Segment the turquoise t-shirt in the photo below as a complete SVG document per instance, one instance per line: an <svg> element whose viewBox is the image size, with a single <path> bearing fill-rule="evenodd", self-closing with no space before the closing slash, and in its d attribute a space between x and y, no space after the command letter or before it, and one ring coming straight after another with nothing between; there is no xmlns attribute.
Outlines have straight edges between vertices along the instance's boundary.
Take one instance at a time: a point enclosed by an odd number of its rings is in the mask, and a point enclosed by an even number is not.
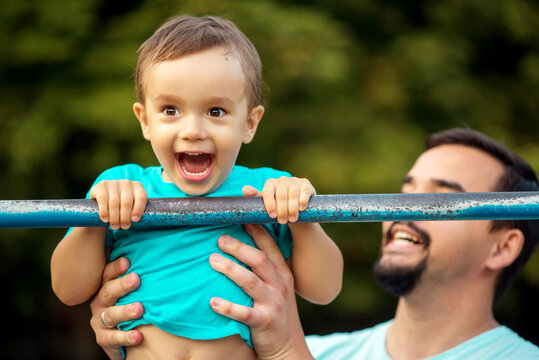
<svg viewBox="0 0 539 360"><path fill-rule="evenodd" d="M386 332L393 319L370 328L349 333L337 333L323 336L311 335L306 337L307 344L313 356L318 360L361 360L365 359L392 360L387 352L385 344L386 340ZM454 360L458 359L475 360L502 360L513 359L526 360L539 359L539 347L525 340L513 331L504 326L499 326L474 337L463 343L438 355L428 358L428 360Z"/></svg>
<svg viewBox="0 0 539 360"><path fill-rule="evenodd" d="M140 276L141 284L139 288L120 299L117 304L126 304L139 301L143 304L145 310L142 318L118 324L120 329L128 330L140 325L151 324L171 334L201 340L215 339L238 334L251 345L249 330L247 326L215 313L208 304L214 295L244 306L252 306L252 299L227 277L213 270L209 264L208 258L213 253L219 253L224 256L231 257L220 251L216 242L220 235L227 234L255 247L251 237L243 229L243 225L227 225L205 226L182 226L172 229L160 230L107 230L106 244L112 248L110 260L114 260L120 257L127 257L132 265L128 272L135 272ZM112 168L102 173L95 181L94 185L103 180L116 180L125 179L141 182L150 198L177 197L189 197L172 183L165 182L162 177L162 167L143 168L132 164ZM229 176L217 190L205 196L215 197L226 196L243 196L241 191L244 185L251 185L261 191L267 179L291 175L271 168L250 169L235 165ZM292 246L291 236L288 226L276 224L265 224L266 228L277 242L285 258L291 256Z"/></svg>

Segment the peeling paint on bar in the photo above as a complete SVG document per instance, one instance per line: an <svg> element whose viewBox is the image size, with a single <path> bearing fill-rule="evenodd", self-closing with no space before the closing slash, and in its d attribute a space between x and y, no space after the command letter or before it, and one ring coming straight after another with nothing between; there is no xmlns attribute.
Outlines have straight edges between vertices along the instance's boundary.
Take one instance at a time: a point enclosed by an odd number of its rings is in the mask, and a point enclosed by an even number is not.
<svg viewBox="0 0 539 360"><path fill-rule="evenodd" d="M521 192L499 193L447 193L425 194L359 194L337 195L317 195L312 197L307 209L299 214L299 222L367 222L392 221L461 220L516 219L539 219L539 192ZM261 197L197 197L193 198L173 198L149 199L146 211L139 222L131 225L135 228L152 228L185 225L256 223L264 223L277 222L267 216ZM28 228L90 226L106 226L99 218L97 204L92 200L0 200L0 228Z"/></svg>

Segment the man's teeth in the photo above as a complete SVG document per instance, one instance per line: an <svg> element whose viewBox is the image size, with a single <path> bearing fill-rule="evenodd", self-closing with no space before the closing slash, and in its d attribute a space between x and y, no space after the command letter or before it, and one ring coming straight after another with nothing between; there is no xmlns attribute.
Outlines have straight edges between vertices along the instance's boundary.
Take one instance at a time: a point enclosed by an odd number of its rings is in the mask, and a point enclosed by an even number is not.
<svg viewBox="0 0 539 360"><path fill-rule="evenodd" d="M407 244L411 242L415 244L420 244L421 242L419 238L407 232L403 231L397 231L393 236L393 241L396 243Z"/></svg>

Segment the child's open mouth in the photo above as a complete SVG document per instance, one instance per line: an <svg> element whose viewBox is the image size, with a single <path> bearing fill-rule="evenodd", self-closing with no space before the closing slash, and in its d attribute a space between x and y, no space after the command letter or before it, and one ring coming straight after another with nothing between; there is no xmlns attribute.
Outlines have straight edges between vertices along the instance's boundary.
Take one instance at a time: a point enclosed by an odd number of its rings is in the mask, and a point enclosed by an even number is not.
<svg viewBox="0 0 539 360"><path fill-rule="evenodd" d="M198 182L206 180L212 173L214 155L207 153L182 152L176 154L178 166L181 175L188 181Z"/></svg>

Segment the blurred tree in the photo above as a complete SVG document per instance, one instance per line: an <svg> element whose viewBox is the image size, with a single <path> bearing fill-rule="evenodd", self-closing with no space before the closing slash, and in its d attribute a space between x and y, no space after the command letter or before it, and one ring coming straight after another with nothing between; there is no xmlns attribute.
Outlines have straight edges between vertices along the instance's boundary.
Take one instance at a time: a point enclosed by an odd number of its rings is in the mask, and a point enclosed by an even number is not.
<svg viewBox="0 0 539 360"><path fill-rule="evenodd" d="M311 179L319 193L399 192L400 181L421 151L426 134L453 126L471 126L505 142L539 169L539 145L536 140L539 127L539 4L530 0L406 2L392 0L374 1L321 0L199 1L146 0L130 1L79 0L18 1L4 0L0 19L0 199L82 198L97 174L114 165L133 161L145 166L157 163L149 145L144 141L131 109L134 98L132 75L138 46L166 19L180 13L221 15L235 22L257 46L263 62L267 111L254 142L243 149L237 162L250 166L272 166ZM48 263L53 249L65 230L12 230L0 232L1 268L6 289L2 301L5 322L12 328L0 346L2 359L95 359L103 356L88 326L89 312L86 304L70 309L59 303L50 290ZM371 268L379 246L379 224L332 224L325 227L341 247L346 257L345 289L334 303L324 308L301 302L301 313L307 332L328 332L361 328L392 316L394 300L380 290L372 281ZM498 318L537 344L539 336L533 323L524 320L538 318L536 309L539 287L539 258L535 254L516 284L496 309Z"/></svg>

